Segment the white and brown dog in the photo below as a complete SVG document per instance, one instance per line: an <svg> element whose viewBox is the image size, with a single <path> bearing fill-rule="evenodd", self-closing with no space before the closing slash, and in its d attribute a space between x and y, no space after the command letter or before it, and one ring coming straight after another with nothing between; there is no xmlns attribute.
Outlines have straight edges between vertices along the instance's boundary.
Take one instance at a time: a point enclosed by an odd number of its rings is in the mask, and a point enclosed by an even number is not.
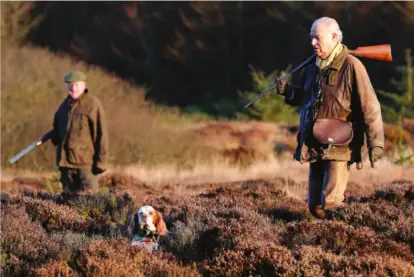
<svg viewBox="0 0 414 277"><path fill-rule="evenodd" d="M128 233L131 245L132 246L144 246L151 252L158 249L158 241L161 236L165 236L168 231L165 223L162 217L161 213L156 210L151 206L146 205L141 207L138 211L132 214L128 226Z"/></svg>

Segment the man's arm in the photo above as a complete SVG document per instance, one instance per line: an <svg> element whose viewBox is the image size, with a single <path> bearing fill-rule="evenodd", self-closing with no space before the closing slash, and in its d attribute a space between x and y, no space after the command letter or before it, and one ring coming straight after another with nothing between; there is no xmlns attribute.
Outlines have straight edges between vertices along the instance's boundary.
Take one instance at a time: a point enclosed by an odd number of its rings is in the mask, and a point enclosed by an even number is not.
<svg viewBox="0 0 414 277"><path fill-rule="evenodd" d="M285 97L285 103L291 106L298 106L301 104L302 100L303 91L302 87L290 85L290 86L287 87L287 93Z"/></svg>
<svg viewBox="0 0 414 277"><path fill-rule="evenodd" d="M53 121L53 127L51 135L51 141L54 146L57 146L60 142L58 124L57 113L55 113Z"/></svg>
<svg viewBox="0 0 414 277"><path fill-rule="evenodd" d="M304 68L300 73L300 86L289 85L289 84L284 81L283 81L277 85L277 92L285 97L285 103L291 106L298 106L300 105L302 101L303 91L303 81L305 72Z"/></svg>
<svg viewBox="0 0 414 277"><path fill-rule="evenodd" d="M106 170L106 166L108 149L109 141L108 136L107 125L103 108L101 102L98 100L96 103L96 107L94 115L94 123L93 138L95 154L94 157L94 168L98 170L97 174L98 173L102 173Z"/></svg>
<svg viewBox="0 0 414 277"><path fill-rule="evenodd" d="M355 84L356 92L358 96L360 101L365 130L365 133L367 137L367 145L370 151L370 156L373 149L377 149L373 151L376 152L378 148L384 149L384 131L382 117L380 104L376 95L368 74L363 64L356 57L353 66L353 75Z"/></svg>

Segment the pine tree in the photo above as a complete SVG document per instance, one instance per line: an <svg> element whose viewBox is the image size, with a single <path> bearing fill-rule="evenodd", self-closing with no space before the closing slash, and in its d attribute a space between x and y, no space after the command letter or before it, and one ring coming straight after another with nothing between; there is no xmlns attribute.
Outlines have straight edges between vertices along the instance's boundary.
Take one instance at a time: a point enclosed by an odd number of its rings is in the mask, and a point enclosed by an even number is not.
<svg viewBox="0 0 414 277"><path fill-rule="evenodd" d="M249 116L259 120L268 121L279 122L296 123L298 120L298 113L296 109L284 103L284 97L276 94L276 88L271 91L255 102L247 109ZM291 66L290 65L284 70L279 72L275 71L267 76L265 76L264 72L255 70L251 65L251 72L254 83L254 91L248 91L240 93L242 101L247 102L245 104L261 93L269 87L273 85L275 80L284 76L289 71ZM287 82L291 83L292 77L287 78Z"/></svg>
<svg viewBox="0 0 414 277"><path fill-rule="evenodd" d="M385 121L395 123L400 121L406 117L414 118L413 84L414 80L412 60L411 49L405 49L406 59L406 65L397 67L396 69L402 76L401 80L392 79L390 83L395 86L396 90L394 93L386 92L378 89L378 94L382 96L387 99L387 102L382 105L383 112Z"/></svg>
<svg viewBox="0 0 414 277"><path fill-rule="evenodd" d="M392 101L392 105L383 105L384 118L389 121L398 123L399 127L400 138L396 149L397 151L397 157L394 163L399 164L414 165L414 155L407 145L403 144L402 136L403 130L403 120L408 117L413 119L414 115L413 86L412 86L414 79L411 53L410 49L405 49L406 59L406 66L401 66L396 69L402 74L402 80L396 80L394 79L390 81L397 88L397 93L391 93L382 91L378 91L380 95L384 96Z"/></svg>

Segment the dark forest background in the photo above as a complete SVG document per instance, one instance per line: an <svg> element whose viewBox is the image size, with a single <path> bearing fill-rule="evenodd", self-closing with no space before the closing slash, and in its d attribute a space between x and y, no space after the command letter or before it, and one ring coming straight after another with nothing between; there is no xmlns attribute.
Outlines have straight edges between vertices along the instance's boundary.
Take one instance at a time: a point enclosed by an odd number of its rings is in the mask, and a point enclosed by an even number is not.
<svg viewBox="0 0 414 277"><path fill-rule="evenodd" d="M394 61L390 63L380 61L363 59L375 89L396 94L407 93L405 68L407 64L408 50L414 50L414 2L319 2L315 1L299 2L261 2L257 1L211 2L187 1L121 2L49 2L40 2L2 2L2 39L18 41L22 44L33 44L44 47L56 53L66 53L91 65L98 65L136 84L148 87L147 98L160 105L175 106L185 109L230 117L242 109L245 99L240 99L240 92L256 90L251 70L260 71L269 74L298 64L312 54L310 45L309 32L312 22L321 16L330 16L337 20L344 34L344 44L353 49L359 46L382 44L391 44ZM394 104L385 96L379 95L383 103Z"/></svg>

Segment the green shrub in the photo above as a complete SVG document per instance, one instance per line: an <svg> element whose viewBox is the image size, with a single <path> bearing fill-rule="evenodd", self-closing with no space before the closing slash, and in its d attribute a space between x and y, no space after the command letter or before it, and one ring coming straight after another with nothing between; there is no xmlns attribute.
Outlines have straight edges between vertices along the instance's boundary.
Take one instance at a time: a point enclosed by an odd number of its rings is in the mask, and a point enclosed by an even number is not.
<svg viewBox="0 0 414 277"><path fill-rule="evenodd" d="M251 105L248 109L248 114L256 119L265 121L284 122L292 123L293 122L297 123L298 119L298 113L296 109L285 104L284 97L276 94L276 88L275 88ZM251 67L251 73L254 85L254 91L241 92L240 95L241 99L247 103L268 88L274 85L275 80L284 76L290 68L289 66L286 70L280 72L276 71L266 76L264 72L258 71ZM291 77L290 76L286 81L291 82Z"/></svg>

